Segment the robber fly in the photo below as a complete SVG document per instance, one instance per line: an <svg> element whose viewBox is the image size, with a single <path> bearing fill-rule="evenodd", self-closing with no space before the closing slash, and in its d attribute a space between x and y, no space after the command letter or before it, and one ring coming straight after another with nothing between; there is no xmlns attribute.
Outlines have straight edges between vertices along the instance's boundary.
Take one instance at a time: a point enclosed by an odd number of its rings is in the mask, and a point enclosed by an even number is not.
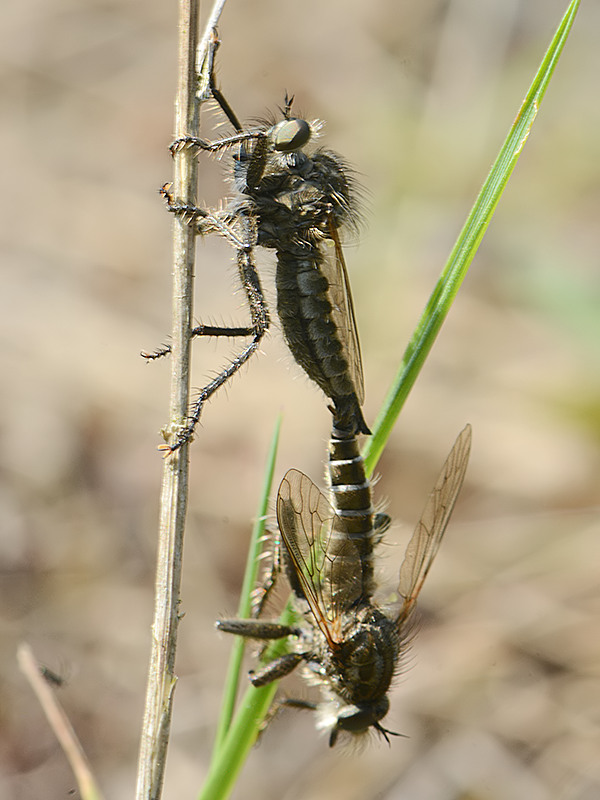
<svg viewBox="0 0 600 800"><path fill-rule="evenodd" d="M252 356L270 325L269 314L252 254L256 244L276 251L277 310L285 339L296 361L331 400L335 423L355 433L370 433L360 408L364 400L364 384L359 342L348 276L340 240L341 229L355 229L358 223L356 190L349 167L339 155L326 149L309 149L321 124L292 116L293 97L286 96L281 121L268 120L246 131L216 85L211 68L211 93L237 133L213 142L188 136L173 143L172 152L188 147L211 153L232 152L232 180L236 194L223 211L211 211L179 203L166 188L163 192L170 211L186 219L200 234L217 233L227 239L237 251L239 278L245 291L251 314L251 326L230 328L202 325L192 329L192 335L252 337L248 345L199 395L190 411L187 425L169 447L172 451L190 439L206 400ZM165 355L171 348L165 347L142 355L149 359Z"/></svg>
<svg viewBox="0 0 600 800"><path fill-rule="evenodd" d="M291 638L290 651L250 675L253 686L262 686L286 675L303 662L310 682L320 684L324 700L315 705L301 701L291 704L314 708L319 716L319 727L329 730L329 745L334 746L341 731L359 735L372 727L388 741L389 731L380 724L389 709L388 693L394 676L398 673L410 642L415 604L440 544L464 478L470 453L471 429L468 425L459 435L444 465L408 545L400 571L398 588L399 602L392 607L379 606L373 600L373 581L371 560L371 547L380 537L386 523L376 515L369 536L351 537L349 519L335 508L307 476L296 470L288 470L280 486L277 501L277 520L283 544L283 561L302 622L296 627L256 620L225 620L217 623L217 627L227 632L260 639Z"/></svg>

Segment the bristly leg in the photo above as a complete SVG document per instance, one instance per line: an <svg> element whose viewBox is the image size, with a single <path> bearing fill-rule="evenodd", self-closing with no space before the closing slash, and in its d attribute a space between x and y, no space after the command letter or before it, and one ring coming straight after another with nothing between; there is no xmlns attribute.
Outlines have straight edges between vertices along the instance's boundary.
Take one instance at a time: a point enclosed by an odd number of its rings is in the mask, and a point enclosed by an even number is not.
<svg viewBox="0 0 600 800"><path fill-rule="evenodd" d="M269 316L259 279L254 266L250 252L238 251L238 267L242 283L249 303L252 321L252 326L248 329L242 329L244 335L248 335L247 330L252 334L252 341L223 369L221 373L201 390L190 410L186 427L177 434L175 441L167 446L171 453L190 440L201 415L205 402L243 366L257 350L261 341L269 326ZM229 332L221 335L237 335Z"/></svg>
<svg viewBox="0 0 600 800"><path fill-rule="evenodd" d="M263 537L263 541L271 540L270 547L265 547L259 557L259 560L267 561L267 566L258 586L252 591L252 608L251 615L253 619L257 619L261 617L266 604L276 586L281 570L281 541L278 529L274 531L269 532Z"/></svg>
<svg viewBox="0 0 600 800"><path fill-rule="evenodd" d="M183 218L201 235L214 232L224 237L236 248L238 268L241 283L247 298L251 317L251 325L231 327L200 325L190 330L191 336L252 337L250 342L211 382L201 389L190 410L185 427L176 434L175 442L159 447L168 455L189 441L200 418L205 402L241 368L257 349L270 324L269 313L253 258L253 249L256 239L256 224L249 209L240 208L235 220L231 221L226 215L192 206L177 203L167 185L160 190L170 211ZM170 353L171 347L167 345L149 353L144 351L140 354L148 360L154 360Z"/></svg>

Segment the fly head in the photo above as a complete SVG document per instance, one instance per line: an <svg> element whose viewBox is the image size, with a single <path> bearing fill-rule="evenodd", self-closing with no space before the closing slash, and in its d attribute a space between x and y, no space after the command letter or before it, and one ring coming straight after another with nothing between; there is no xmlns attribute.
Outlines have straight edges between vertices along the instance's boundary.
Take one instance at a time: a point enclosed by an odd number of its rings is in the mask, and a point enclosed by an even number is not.
<svg viewBox="0 0 600 800"><path fill-rule="evenodd" d="M373 727L389 741L386 734L393 733L381 727L378 722L389 712L389 698L385 695L376 700L368 703L357 704L345 706L338 710L335 715L335 720L329 736L329 746L334 748L340 733L344 731L354 735L359 735L367 732L369 728Z"/></svg>

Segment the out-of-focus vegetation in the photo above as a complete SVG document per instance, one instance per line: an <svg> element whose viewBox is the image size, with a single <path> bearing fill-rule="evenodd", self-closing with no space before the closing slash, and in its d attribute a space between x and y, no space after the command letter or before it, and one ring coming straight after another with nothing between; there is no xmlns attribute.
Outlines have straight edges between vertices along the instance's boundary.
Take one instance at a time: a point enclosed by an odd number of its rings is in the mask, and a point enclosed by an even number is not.
<svg viewBox="0 0 600 800"><path fill-rule="evenodd" d="M397 683L388 726L411 737L372 747L352 760L328 751L309 714L280 712L248 763L235 797L293 798L592 798L600 788L598 607L600 384L598 335L599 157L597 6L584 3L525 151L464 287L380 464L376 497L387 500L395 525L382 549L382 585L392 588L408 536L455 435L467 420L474 428L473 455L465 489L421 599L423 624L408 672ZM155 190L169 177L177 9L168 3L77 4L48 0L3 7L0 139L3 154L1 335L2 375L0 445L0 795L8 800L66 796L74 784L67 765L15 663L16 643L26 638L44 663L69 680L60 695L109 798L132 796L149 645L160 459L158 430L166 419L169 366L145 364L136 353L165 341L170 323L170 221ZM307 3L231 2L222 16L219 76L224 93L244 120L281 105L285 88L294 93L300 112L327 120L322 141L354 163L365 190L366 221L359 244L346 247L365 362L367 420L372 420L423 305L566 5L562 0L455 2ZM214 732L229 640L213 631L212 620L235 609L250 526L275 415L285 412L278 475L293 466L320 478L330 417L322 398L291 361L275 325L263 352L207 409L194 444L176 699L165 796L188 796L199 784ZM196 314L199 320L228 321L247 319L227 244L209 240L199 244ZM200 386L230 355L229 345L196 342L194 384ZM214 204L224 195L222 164L202 160L200 200ZM272 296L273 262L260 260ZM290 678L284 688L293 697L307 689ZM219 117L205 115L205 134Z"/></svg>

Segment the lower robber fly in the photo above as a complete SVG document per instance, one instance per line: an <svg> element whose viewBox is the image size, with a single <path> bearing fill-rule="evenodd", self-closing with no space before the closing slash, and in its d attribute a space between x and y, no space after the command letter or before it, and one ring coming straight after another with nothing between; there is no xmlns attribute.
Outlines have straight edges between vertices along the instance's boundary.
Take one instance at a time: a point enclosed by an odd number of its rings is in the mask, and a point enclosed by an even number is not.
<svg viewBox="0 0 600 800"><path fill-rule="evenodd" d="M379 606L372 599L374 588L372 560L372 546L379 541L388 523L385 515L373 515L369 495L360 500L358 487L340 482L335 486L335 475L342 476L344 468L339 462L355 461L339 455L353 437L341 437L333 448L330 468L335 508L307 476L296 470L288 470L280 486L277 501L277 520L283 544L284 565L302 621L295 627L258 620L224 620L217 623L217 628L230 633L264 640L290 637L290 651L250 675L253 686L265 685L288 674L299 664L304 663L309 681L320 685L323 699L318 705L295 700L288 704L317 709L319 726L328 730L330 747L336 744L340 732L361 735L372 727L386 739L393 733L380 725L389 710L388 691L410 644L415 604L439 547L465 476L471 446L471 428L468 424L459 435L447 458L409 543L400 569L398 589L399 601L393 606ZM363 530L357 531L353 525L359 520Z"/></svg>
<svg viewBox="0 0 600 800"><path fill-rule="evenodd" d="M216 153L232 150L232 181L237 193L223 211L211 211L180 203L163 188L169 210L193 225L199 234L217 233L227 239L237 251L239 273L252 315L250 326L233 328L200 325L190 331L195 336L252 337L251 342L214 380L201 390L190 412L186 426L169 447L173 451L190 439L206 400L236 372L257 349L270 324L269 315L253 257L256 244L276 251L277 310L283 333L294 358L331 401L335 424L356 434L370 434L361 409L364 397L362 362L349 281L340 240L341 228L356 229L358 222L356 191L348 166L338 154L321 148L307 154L304 149L319 130L320 124L291 116L293 98L286 98L281 122L266 121L247 131L243 127L218 88L211 71L211 93L235 129L235 135L211 142L193 137L179 139L171 146L174 153L185 147ZM169 353L168 346L142 355L149 360Z"/></svg>

